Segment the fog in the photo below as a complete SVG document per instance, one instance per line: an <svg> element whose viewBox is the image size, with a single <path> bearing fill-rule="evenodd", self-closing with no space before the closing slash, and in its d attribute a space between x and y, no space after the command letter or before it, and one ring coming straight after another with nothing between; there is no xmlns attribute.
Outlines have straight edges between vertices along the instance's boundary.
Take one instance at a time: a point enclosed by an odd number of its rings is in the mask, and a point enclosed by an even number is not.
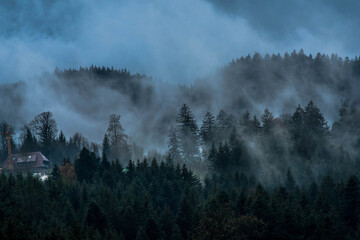
<svg viewBox="0 0 360 240"><path fill-rule="evenodd" d="M108 114L113 113L121 114L123 125L128 134L143 144L162 149L166 143L166 135L169 127L176 117L176 112L182 103L188 103L200 121L205 111L218 111L222 108L239 112L247 109L258 114L267 106L277 115L315 98L330 121L337 118L337 109L346 94L339 96L329 86L309 84L299 91L290 78L278 91L261 98L254 92L249 92L254 86L249 85L249 89L238 86L231 87L232 81L221 81L224 77L221 69L233 59L258 52L262 55L304 49L306 54L321 52L326 54L337 53L342 57L355 57L360 50L356 40L359 34L357 26L359 19L353 5L319 1L310 8L298 1L270 7L268 2L249 6L245 1L207 1L203 0L147 1L143 0L127 1L107 1L101 4L97 1L57 1L35 0L25 2L6 0L0 5L0 83L7 84L1 92L1 118L10 122L18 129L40 112L52 110L60 128L68 136L78 131L95 141L100 142L106 130ZM135 104L128 93L84 79L85 85L65 83L52 74L56 68L61 69L87 67L92 65L126 68L133 73L145 74L150 77L144 84L149 86L148 98ZM269 83L258 91L271 88ZM180 89L177 84L188 86ZM240 94L239 98L229 97ZM292 72L289 77L294 77Z"/></svg>

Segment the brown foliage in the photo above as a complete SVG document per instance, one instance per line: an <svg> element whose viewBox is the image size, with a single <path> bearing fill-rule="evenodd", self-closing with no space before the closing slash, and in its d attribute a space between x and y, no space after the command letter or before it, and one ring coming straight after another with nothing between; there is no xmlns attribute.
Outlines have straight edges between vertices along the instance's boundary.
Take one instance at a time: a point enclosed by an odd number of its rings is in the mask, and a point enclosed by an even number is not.
<svg viewBox="0 0 360 240"><path fill-rule="evenodd" d="M74 167L71 163L70 161L65 161L63 165L60 166L60 171L62 179L65 184L71 184L75 183L76 179L76 176Z"/></svg>

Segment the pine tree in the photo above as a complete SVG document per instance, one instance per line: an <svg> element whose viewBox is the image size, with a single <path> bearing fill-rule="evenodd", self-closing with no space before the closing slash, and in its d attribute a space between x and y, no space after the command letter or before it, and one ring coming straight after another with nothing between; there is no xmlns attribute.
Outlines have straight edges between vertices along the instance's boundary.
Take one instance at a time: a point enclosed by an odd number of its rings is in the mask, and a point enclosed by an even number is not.
<svg viewBox="0 0 360 240"><path fill-rule="evenodd" d="M103 153L99 169L99 171L101 175L105 173L106 171L110 170L110 163L107 159L107 157L105 153Z"/></svg>
<svg viewBox="0 0 360 240"><path fill-rule="evenodd" d="M238 135L237 131L234 127L230 135L229 141L230 147L230 153L231 157L230 162L234 170L239 167L243 169L243 170L248 169L249 165L249 159L250 157L246 149L245 143L242 140L240 135Z"/></svg>
<svg viewBox="0 0 360 240"><path fill-rule="evenodd" d="M58 138L58 142L63 145L66 145L67 141L66 143L66 138L62 130L61 130Z"/></svg>
<svg viewBox="0 0 360 240"><path fill-rule="evenodd" d="M269 218L269 196L268 194L261 184L258 184L255 191L250 207L251 209L251 213L255 216L259 218L264 221L268 220Z"/></svg>
<svg viewBox="0 0 360 240"><path fill-rule="evenodd" d="M258 134L259 133L261 129L261 125L259 120L258 119L256 115L254 115L253 118L250 123L252 133L254 134Z"/></svg>
<svg viewBox="0 0 360 240"><path fill-rule="evenodd" d="M298 105L295 112L292 116L292 127L294 132L295 132L297 136L302 129L304 124L305 119L305 113L303 109L302 109L300 105Z"/></svg>
<svg viewBox="0 0 360 240"><path fill-rule="evenodd" d="M106 133L104 136L104 137L102 145L102 157L103 159L105 155L108 156L110 156L110 149L111 151L110 146L109 139Z"/></svg>
<svg viewBox="0 0 360 240"><path fill-rule="evenodd" d="M250 134L252 131L252 127L250 113L249 111L245 111L242 115L240 121L240 125L243 129L243 132L246 134Z"/></svg>
<svg viewBox="0 0 360 240"><path fill-rule="evenodd" d="M224 110L220 110L216 118L215 126L216 128L216 136L215 136L217 141L215 143L223 142L224 141L228 138L233 127L236 125L234 116L231 114L228 115Z"/></svg>
<svg viewBox="0 0 360 240"><path fill-rule="evenodd" d="M207 112L204 117L202 125L200 131L200 135L205 145L209 145L210 144L214 141L215 129L215 117L209 112Z"/></svg>
<svg viewBox="0 0 360 240"><path fill-rule="evenodd" d="M305 110L304 125L305 123L306 128L314 132L314 133L321 134L325 133L329 128L327 124L327 122L320 110L311 100L306 107Z"/></svg>
<svg viewBox="0 0 360 240"><path fill-rule="evenodd" d="M24 131L22 136L23 140L20 148L20 152L23 153L38 151L39 149L36 138L32 133L30 128L26 125L25 124L23 131Z"/></svg>
<svg viewBox="0 0 360 240"><path fill-rule="evenodd" d="M189 107L184 103L178 114L177 120L177 125L179 132L181 151L182 156L185 161L189 161L198 157L199 155L198 127L195 120L193 115Z"/></svg>
<svg viewBox="0 0 360 240"><path fill-rule="evenodd" d="M209 152L207 159L207 165L210 170L213 171L215 170L216 159L217 155L217 151L215 147L215 144L213 143Z"/></svg>
<svg viewBox="0 0 360 240"><path fill-rule="evenodd" d="M231 168L231 160L230 151L229 147L227 143L224 144L220 143L216 157L214 165L214 169L220 173L224 174L225 172Z"/></svg>
<svg viewBox="0 0 360 240"><path fill-rule="evenodd" d="M80 182L85 181L91 181L93 178L95 174L98 169L99 164L99 160L97 156L92 152L91 152L85 148L83 148L80 153L79 157L75 160L75 171L77 178Z"/></svg>
<svg viewBox="0 0 360 240"><path fill-rule="evenodd" d="M181 159L181 151L180 146L178 133L176 129L177 128L172 127L169 132L168 141L168 146L169 156L172 160L177 161Z"/></svg>
<svg viewBox="0 0 360 240"><path fill-rule="evenodd" d="M261 120L263 124L263 129L264 133L268 133L271 129L273 125L274 120L274 116L273 115L268 109L267 107L264 111L264 113L261 117Z"/></svg>
<svg viewBox="0 0 360 240"><path fill-rule="evenodd" d="M188 235L191 231L193 227L194 219L194 209L193 204L194 204L191 200L189 196L190 194L188 188L185 192L183 197L180 203L180 205L178 213L176 222L180 229L182 236L183 239L188 239Z"/></svg>

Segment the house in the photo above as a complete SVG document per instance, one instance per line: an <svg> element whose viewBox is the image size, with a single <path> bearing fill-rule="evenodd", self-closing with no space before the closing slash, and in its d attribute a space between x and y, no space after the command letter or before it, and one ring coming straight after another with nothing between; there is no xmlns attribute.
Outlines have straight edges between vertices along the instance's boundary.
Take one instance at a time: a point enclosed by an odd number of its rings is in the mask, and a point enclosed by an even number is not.
<svg viewBox="0 0 360 240"><path fill-rule="evenodd" d="M35 173L42 173L44 174L49 172L50 170L50 161L40 152L32 152L30 153L29 153L12 154L10 158L8 157L5 161L3 165L3 171L9 171L11 170L16 173L24 173L28 172Z"/></svg>

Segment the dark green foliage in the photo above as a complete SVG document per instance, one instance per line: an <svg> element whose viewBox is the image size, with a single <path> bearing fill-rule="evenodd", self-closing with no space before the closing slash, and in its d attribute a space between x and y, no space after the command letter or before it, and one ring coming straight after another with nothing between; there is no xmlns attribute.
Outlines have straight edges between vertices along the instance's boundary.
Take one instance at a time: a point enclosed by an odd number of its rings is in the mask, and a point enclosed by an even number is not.
<svg viewBox="0 0 360 240"><path fill-rule="evenodd" d="M137 163L130 162L126 168L130 170L126 175L118 164L105 164L106 168L96 168L91 181L77 182L70 185L62 181L61 172L57 166L53 168L51 176L44 182L30 175L24 176L0 175L0 233L3 239L168 239L335 239L357 239L359 220L359 184L355 175L348 178L345 185L335 183L329 175L322 179L319 187L314 183L303 189L301 194L296 198L296 185L290 171L285 174L286 186L269 190L260 184L254 186L255 181L241 173L225 176L220 174L205 180L205 186L201 185L185 165L181 168L154 161L150 164L145 160ZM103 181L100 172L105 170L109 172L113 182ZM81 155L90 157L91 153L84 148Z"/></svg>
<svg viewBox="0 0 360 240"><path fill-rule="evenodd" d="M105 234L105 230L107 226L107 221L106 217L103 212L97 204L93 201L91 201L87 210L87 212L85 220L88 227L98 230L101 234Z"/></svg>
<svg viewBox="0 0 360 240"><path fill-rule="evenodd" d="M168 147L169 157L173 160L177 161L181 160L182 157L181 152L181 147L179 137L179 133L176 128L172 127L169 132L168 139Z"/></svg>
<svg viewBox="0 0 360 240"><path fill-rule="evenodd" d="M0 175L0 235L4 239L203 239L360 239L360 198L358 177L360 172L360 116L356 102L343 105L339 112L340 118L330 129L320 109L311 101L303 108L299 105L292 114L286 114L276 117L266 108L260 118L247 112L229 113L221 109L216 118L208 111L205 116L199 133L196 119L187 104L182 105L177 118L176 127L170 130L168 155L165 163L161 159L149 158L142 161L130 160L130 148L118 115L110 115L108 132L104 137L101 152L96 150L81 134L75 133L68 141L62 131L56 139L56 123L49 112L38 115L29 128L25 127L19 150L23 152L42 150L48 153L55 164L48 179L44 181L30 175ZM91 74L102 75L109 85L116 86L110 79L114 76L124 80L123 85L132 88L136 83L128 82L129 72L92 67L88 76L91 82ZM253 63L252 71L247 72L246 77L257 76L259 72L256 67L263 60L258 56L238 60L244 64ZM70 160L59 166L65 157L73 160L76 176L69 176L64 167L72 168ZM193 164L199 162L206 166L200 172L199 178L193 174ZM321 69L324 62L322 55L313 60L316 68ZM61 76L67 75L77 79L78 71L57 72ZM1 157L6 156L6 143L1 136ZM11 126L6 123L1 123L1 131ZM276 55L269 60L275 63L280 60ZM304 56L293 54L286 59ZM244 90L254 91L255 87ZM278 78L279 83L285 79Z"/></svg>
<svg viewBox="0 0 360 240"><path fill-rule="evenodd" d="M198 132L199 130L193 114L190 109L186 104L183 104L178 114L176 121L179 134L179 140L182 158L186 161L192 160L199 156L199 144L198 146L199 141Z"/></svg>
<svg viewBox="0 0 360 240"><path fill-rule="evenodd" d="M232 130L236 125L237 124L235 119L233 115L231 114L227 114L224 110L220 110L216 118L215 125L215 131L216 135L213 137L215 141L214 142L218 144L219 143L225 141L229 136Z"/></svg>
<svg viewBox="0 0 360 240"><path fill-rule="evenodd" d="M110 155L110 144L109 139L106 133L104 136L104 137L102 145L102 157L103 159L105 155L108 156Z"/></svg>
<svg viewBox="0 0 360 240"><path fill-rule="evenodd" d="M200 131L200 135L203 142L207 145L211 145L215 140L215 133L216 129L215 124L215 117L209 112L207 112L204 117Z"/></svg>
<svg viewBox="0 0 360 240"><path fill-rule="evenodd" d="M147 235L143 227L140 227L137 232L136 236L136 240L150 240Z"/></svg>
<svg viewBox="0 0 360 240"><path fill-rule="evenodd" d="M273 120L274 122L274 117L267 107L264 111L264 113L261 117L261 120L263 124L263 129L264 133L268 133L271 129L272 128L274 123Z"/></svg>
<svg viewBox="0 0 360 240"><path fill-rule="evenodd" d="M351 176L348 180L345 186L342 199L341 212L343 218L347 226L351 228L356 230L358 226L359 222L360 204L359 179L355 176Z"/></svg>
<svg viewBox="0 0 360 240"><path fill-rule="evenodd" d="M99 158L92 152L91 152L85 148L83 148L80 153L79 157L75 160L75 165L74 163L75 171L76 175L79 181L91 181L95 175L99 166Z"/></svg>
<svg viewBox="0 0 360 240"><path fill-rule="evenodd" d="M37 141L36 137L33 134L29 126L25 125L23 131L23 140L21 145L20 152L23 153L39 151L40 150Z"/></svg>

